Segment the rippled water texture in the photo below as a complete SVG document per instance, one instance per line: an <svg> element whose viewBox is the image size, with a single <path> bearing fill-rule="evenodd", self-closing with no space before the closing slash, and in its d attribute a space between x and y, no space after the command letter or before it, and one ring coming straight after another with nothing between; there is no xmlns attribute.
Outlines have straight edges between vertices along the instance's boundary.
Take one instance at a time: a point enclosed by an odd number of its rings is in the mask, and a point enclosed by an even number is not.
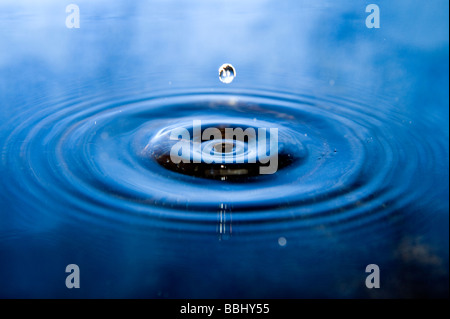
<svg viewBox="0 0 450 319"><path fill-rule="evenodd" d="M92 3L80 0L81 28L65 28L65 6L52 1L39 5L8 1L0 5L0 140L1 144L0 241L0 297L89 297L202 298L323 297L346 298L389 297L448 297L448 3L441 1L432 4L404 1L383 4L381 29L365 28L365 7L349 1L289 2L232 2L176 4ZM175 164L170 161L170 132L181 127L193 133L195 120L205 128L277 129L278 135L278 168L275 174L259 174L259 163ZM65 288L65 266L77 263L82 273L82 290ZM378 264L382 273L382 289L366 289L366 265ZM235 67L231 81L218 79L217 69L227 61ZM248 141L231 142L232 152L240 152Z"/></svg>

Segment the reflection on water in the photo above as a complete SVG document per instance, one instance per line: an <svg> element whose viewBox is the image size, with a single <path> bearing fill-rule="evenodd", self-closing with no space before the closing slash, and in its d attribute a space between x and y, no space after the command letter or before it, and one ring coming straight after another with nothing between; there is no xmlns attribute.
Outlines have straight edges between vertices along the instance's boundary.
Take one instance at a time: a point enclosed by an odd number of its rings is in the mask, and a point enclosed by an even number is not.
<svg viewBox="0 0 450 319"><path fill-rule="evenodd" d="M65 7L52 1L39 5L21 1L5 1L0 4L0 44L9 49L0 51L1 186L0 199L0 266L0 297L148 297L152 298L245 297L431 297L448 295L448 29L434 28L448 23L448 3L433 4L422 10L403 0L383 6L381 29L367 29L365 8L345 1L294 2L288 6L271 1L212 3L192 1L189 5L97 2L80 1L80 29L65 28ZM260 175L258 162L174 165L167 159L173 144L167 134L180 126L192 135L197 120L206 128L276 128L278 133L278 171L274 174ZM81 268L83 289L74 292L64 287L66 265L75 263ZM380 265L383 289L367 289L364 284L367 264ZM217 80L217 65L231 60L240 73L224 68L225 84ZM250 140L242 140L230 148L234 154ZM414 27L410 25L411 10L417 13ZM213 144L214 154L224 152Z"/></svg>
<svg viewBox="0 0 450 319"><path fill-rule="evenodd" d="M226 204L221 204L218 213L218 215L217 232L219 236L219 240L226 239L227 239L232 236L233 231L232 218L232 211L228 209L228 205Z"/></svg>

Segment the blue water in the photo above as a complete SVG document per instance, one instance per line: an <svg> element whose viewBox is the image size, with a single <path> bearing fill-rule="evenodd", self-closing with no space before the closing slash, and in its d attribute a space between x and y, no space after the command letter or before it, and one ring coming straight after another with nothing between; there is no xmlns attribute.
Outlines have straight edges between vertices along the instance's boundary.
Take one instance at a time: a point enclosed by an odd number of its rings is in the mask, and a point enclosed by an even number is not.
<svg viewBox="0 0 450 319"><path fill-rule="evenodd" d="M381 28L366 29L366 4L353 1L157 1L147 2L79 0L80 29L67 29L65 7L71 2L4 0L0 3L0 259L0 298L380 298L449 297L449 56L448 1L380 1ZM238 180L207 178L163 166L154 156L163 149L158 133L174 127L189 127L194 119L211 126L269 127L278 128L281 164L274 175L240 176ZM366 289L366 265L377 264L381 272L381 289ZM81 289L66 289L67 264L79 265ZM237 71L232 84L219 81L218 67L230 62Z"/></svg>

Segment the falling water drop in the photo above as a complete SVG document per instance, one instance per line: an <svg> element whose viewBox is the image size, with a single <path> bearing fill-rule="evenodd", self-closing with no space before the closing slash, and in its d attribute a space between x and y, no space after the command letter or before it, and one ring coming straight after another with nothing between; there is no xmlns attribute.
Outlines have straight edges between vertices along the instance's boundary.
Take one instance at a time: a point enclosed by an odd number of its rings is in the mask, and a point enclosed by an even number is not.
<svg viewBox="0 0 450 319"><path fill-rule="evenodd" d="M219 67L219 77L220 81L227 84L231 83L234 79L236 75L236 72L234 68L231 64L226 63Z"/></svg>

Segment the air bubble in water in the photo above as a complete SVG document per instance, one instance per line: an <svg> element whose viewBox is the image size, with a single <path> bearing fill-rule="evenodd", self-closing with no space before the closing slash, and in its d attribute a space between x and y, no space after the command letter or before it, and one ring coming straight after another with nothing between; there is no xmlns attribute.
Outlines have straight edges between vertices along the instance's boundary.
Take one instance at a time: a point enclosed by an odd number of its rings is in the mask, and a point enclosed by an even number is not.
<svg viewBox="0 0 450 319"><path fill-rule="evenodd" d="M225 63L227 64L223 64L219 69L219 77L220 81L227 84L231 83L234 79L236 75L236 72L234 68L231 64Z"/></svg>
<svg viewBox="0 0 450 319"><path fill-rule="evenodd" d="M280 237L278 240L278 242L279 246L283 247L286 246L287 242L286 238L284 237Z"/></svg>

